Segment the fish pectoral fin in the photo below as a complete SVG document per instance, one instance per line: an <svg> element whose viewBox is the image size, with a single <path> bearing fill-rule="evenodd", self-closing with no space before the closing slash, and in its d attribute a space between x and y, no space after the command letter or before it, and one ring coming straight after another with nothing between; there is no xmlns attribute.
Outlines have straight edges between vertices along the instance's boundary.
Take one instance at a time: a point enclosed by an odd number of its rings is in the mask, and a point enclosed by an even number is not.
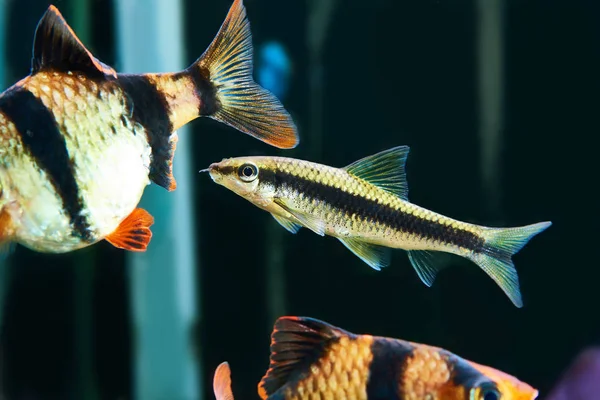
<svg viewBox="0 0 600 400"><path fill-rule="evenodd" d="M142 252L146 250L152 236L150 227L154 222L154 218L145 209L137 208L127 217L121 223L114 232L104 238L115 247L131 251Z"/></svg>
<svg viewBox="0 0 600 400"><path fill-rule="evenodd" d="M397 146L363 158L352 163L343 168L347 172L352 175L364 180L382 189L387 191L403 200L408 201L408 185L405 170L406 159L409 152L409 146Z"/></svg>
<svg viewBox="0 0 600 400"><path fill-rule="evenodd" d="M359 239L351 238L338 238L348 249L366 263L372 268L378 271L390 264L391 256L391 251L389 248L365 242Z"/></svg>
<svg viewBox="0 0 600 400"><path fill-rule="evenodd" d="M45 70L65 72L81 72L90 77L101 78L109 76L117 77L115 70L95 58L87 48L83 45L55 6L51 5L40 20L35 33L32 63L32 74Z"/></svg>
<svg viewBox="0 0 600 400"><path fill-rule="evenodd" d="M410 261L417 274L424 284L431 288L439 271L445 268L447 264L443 262L437 252L435 253L431 251L421 250L409 250L407 252Z"/></svg>
<svg viewBox="0 0 600 400"><path fill-rule="evenodd" d="M231 374L228 362L222 362L217 368L214 375L213 382L213 389L215 396L216 400L234 400L234 398L231 387Z"/></svg>
<svg viewBox="0 0 600 400"><path fill-rule="evenodd" d="M273 201L283 209L289 213L303 226L309 229L317 234L321 236L325 236L325 222L321 219L312 215L303 212L298 210L293 209L293 207L287 199L281 198L277 198Z"/></svg>
<svg viewBox="0 0 600 400"><path fill-rule="evenodd" d="M269 368L258 385L259 394L262 399L266 399L287 383L291 378L309 370L311 364L320 358L328 342L344 336L350 336L350 333L327 323L313 318L305 317L285 316L279 318L275 323L271 338L271 351Z"/></svg>
<svg viewBox="0 0 600 400"><path fill-rule="evenodd" d="M272 213L273 218L282 226L288 231L292 233L292 234L296 234L301 228L302 227L301 225L286 218Z"/></svg>

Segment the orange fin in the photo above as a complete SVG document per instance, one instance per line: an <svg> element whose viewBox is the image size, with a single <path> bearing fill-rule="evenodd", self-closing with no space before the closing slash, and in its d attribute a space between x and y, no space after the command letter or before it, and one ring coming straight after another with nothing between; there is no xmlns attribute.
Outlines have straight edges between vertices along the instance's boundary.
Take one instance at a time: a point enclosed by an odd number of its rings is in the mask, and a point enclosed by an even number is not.
<svg viewBox="0 0 600 400"><path fill-rule="evenodd" d="M37 26L34 41L32 65L32 74L45 70L66 72L71 71L79 71L90 77L96 77L100 78L110 76L116 78L117 74L114 69L101 62L92 55L81 42L67 23L57 8L51 5L41 19Z"/></svg>
<svg viewBox="0 0 600 400"><path fill-rule="evenodd" d="M229 364L226 362L222 362L217 368L214 375L213 382L213 389L216 399L217 400L235 400L231 388L231 381Z"/></svg>
<svg viewBox="0 0 600 400"><path fill-rule="evenodd" d="M146 250L152 236L150 227L154 222L154 218L145 210L137 207L129 216L125 218L114 232L107 236L106 240L114 246L125 250L142 252Z"/></svg>
<svg viewBox="0 0 600 400"><path fill-rule="evenodd" d="M258 385L258 391L261 398L266 399L287 383L292 375L309 368L324 353L328 344L343 336L356 336L346 331L319 320L307 317L300 317L286 316L278 319L275 323L271 338L271 349L269 369Z"/></svg>
<svg viewBox="0 0 600 400"><path fill-rule="evenodd" d="M5 207L0 212L0 260L6 259L15 249L15 243L12 241L13 229L12 217Z"/></svg>

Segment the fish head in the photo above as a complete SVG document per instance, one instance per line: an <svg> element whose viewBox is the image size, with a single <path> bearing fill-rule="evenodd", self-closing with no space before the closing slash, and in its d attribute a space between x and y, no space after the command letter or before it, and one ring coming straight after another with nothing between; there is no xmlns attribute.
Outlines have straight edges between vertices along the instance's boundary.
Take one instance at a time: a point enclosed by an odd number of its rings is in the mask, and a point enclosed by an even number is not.
<svg viewBox="0 0 600 400"><path fill-rule="evenodd" d="M214 182L225 187L259 207L267 209L272 205L275 193L275 189L274 182L268 178L273 176L271 164L267 157L239 157L223 159L221 162L211 164L208 169L210 175Z"/></svg>
<svg viewBox="0 0 600 400"><path fill-rule="evenodd" d="M432 398L439 399L466 400L533 400L537 399L539 392L534 388L513 376L493 368L477 364L452 355L448 359L450 368L452 371L450 378L446 383L439 386L436 395Z"/></svg>
<svg viewBox="0 0 600 400"><path fill-rule="evenodd" d="M470 395L469 399L480 400L533 400L538 397L539 391L528 384L511 375L487 366L481 365L473 362L469 362L470 366L476 369L482 376L477 383L470 388Z"/></svg>
<svg viewBox="0 0 600 400"><path fill-rule="evenodd" d="M538 391L514 377L495 369L470 362L442 348L411 342L412 349L410 353L402 362L402 373L398 381L398 389L405 397L435 400L531 400L537 399Z"/></svg>

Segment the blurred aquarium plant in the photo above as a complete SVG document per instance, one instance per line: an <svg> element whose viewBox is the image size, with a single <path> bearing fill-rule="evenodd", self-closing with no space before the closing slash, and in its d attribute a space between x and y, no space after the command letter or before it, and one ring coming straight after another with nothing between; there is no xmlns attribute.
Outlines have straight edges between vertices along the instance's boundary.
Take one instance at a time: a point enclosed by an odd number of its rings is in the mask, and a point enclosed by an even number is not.
<svg viewBox="0 0 600 400"><path fill-rule="evenodd" d="M194 269L198 264L195 252L196 242L193 224L195 220L192 204L192 186L191 175L193 171L190 154L192 148L189 128L185 127L178 130L179 139L177 157L174 163L174 174L179 184L177 190L171 193L156 185L150 185L146 190L139 206L151 210L155 217L154 232L161 232L152 237L152 246L143 254L127 254L132 300L134 354L133 359L134 370L133 374L135 399L197 399L202 389L198 380L199 370L190 339L193 326L198 318ZM128 73L177 71L186 67L184 57L185 49L182 23L182 0L115 0L117 39L117 70Z"/></svg>

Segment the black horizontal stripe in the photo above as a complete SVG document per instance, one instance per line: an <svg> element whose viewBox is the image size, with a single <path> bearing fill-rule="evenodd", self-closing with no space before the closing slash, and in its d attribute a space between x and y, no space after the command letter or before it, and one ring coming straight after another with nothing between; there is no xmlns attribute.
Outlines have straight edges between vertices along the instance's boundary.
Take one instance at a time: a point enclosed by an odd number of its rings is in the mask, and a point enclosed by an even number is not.
<svg viewBox="0 0 600 400"><path fill-rule="evenodd" d="M93 237L89 224L82 212L84 208L84 202L79 193L79 188L74 175L74 165L68 151L64 137L59 128L53 115L36 96L22 87L18 87L6 94L0 101L0 111L6 115L14 124L21 137L24 146L40 168L45 171L56 192L60 196L65 211L70 219L74 234L87 241L92 241Z"/></svg>
<svg viewBox="0 0 600 400"><path fill-rule="evenodd" d="M406 359L413 355L413 348L403 343L396 340L383 338L375 338L371 346L371 352L373 357L369 369L369 377L366 390L368 400L402 400L401 378L406 364Z"/></svg>
<svg viewBox="0 0 600 400"><path fill-rule="evenodd" d="M173 150L170 141L170 136L173 128L170 119L170 108L166 98L145 75L134 75L120 74L117 79L127 98L127 106L132 119L144 127L152 153L149 178L157 184L165 188L169 187L172 180L170 162L173 156Z"/></svg>
<svg viewBox="0 0 600 400"><path fill-rule="evenodd" d="M408 233L475 251L481 251L484 241L474 233L436 222L427 220L415 215L401 211L387 205L379 203L375 200L351 194L340 189L293 175L282 171L273 172L269 170L261 169L261 180L273 180L276 188L282 188L286 187L294 192L301 193L308 197L328 204L338 211L349 216L355 214L369 223L380 223L395 230Z"/></svg>

